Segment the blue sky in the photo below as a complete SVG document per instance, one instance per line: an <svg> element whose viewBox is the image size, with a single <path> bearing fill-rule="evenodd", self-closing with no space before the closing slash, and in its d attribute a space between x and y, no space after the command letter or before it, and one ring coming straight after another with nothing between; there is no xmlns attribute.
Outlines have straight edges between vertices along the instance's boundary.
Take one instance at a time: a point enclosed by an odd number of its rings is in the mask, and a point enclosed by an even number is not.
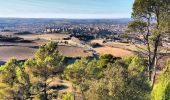
<svg viewBox="0 0 170 100"><path fill-rule="evenodd" d="M32 18L130 18L131 16L132 5L134 1L135 0L1 0L0 3L0 17L13 17Z"/></svg>

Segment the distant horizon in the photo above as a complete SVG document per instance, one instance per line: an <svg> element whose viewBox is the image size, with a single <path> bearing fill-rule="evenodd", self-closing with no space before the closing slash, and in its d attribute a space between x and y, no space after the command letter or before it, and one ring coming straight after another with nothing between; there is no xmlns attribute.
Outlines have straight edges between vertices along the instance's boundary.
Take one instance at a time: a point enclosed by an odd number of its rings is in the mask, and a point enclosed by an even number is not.
<svg viewBox="0 0 170 100"><path fill-rule="evenodd" d="M85 19L90 20L110 20L123 19L133 19L131 18L44 18L46 17L42 18L37 18L31 17L33 18L29 17L0 17L0 19L63 19L74 20L78 19L76 20L87 20Z"/></svg>
<svg viewBox="0 0 170 100"><path fill-rule="evenodd" d="M131 15L130 17L123 17L122 15L122 17L111 15L113 16L106 16L106 17L102 15L97 17L96 17L93 15L89 15L88 17L84 17L81 15L82 16L78 16L74 15L76 16L72 15L75 17L68 16L70 17L67 17L64 15L60 17L56 15L57 16L40 16L42 17L36 16L1 16L0 14L0 18L21 18L26 19L33 18L38 19L36 18L43 19L131 19Z"/></svg>
<svg viewBox="0 0 170 100"><path fill-rule="evenodd" d="M0 17L17 18L55 18L74 19L108 19L127 18L131 18L132 7L134 0L119 1L117 0L88 0L84 1L80 0L55 0L25 0L27 1L19 0L7 0L3 1L0 1L1 4L0 9Z"/></svg>

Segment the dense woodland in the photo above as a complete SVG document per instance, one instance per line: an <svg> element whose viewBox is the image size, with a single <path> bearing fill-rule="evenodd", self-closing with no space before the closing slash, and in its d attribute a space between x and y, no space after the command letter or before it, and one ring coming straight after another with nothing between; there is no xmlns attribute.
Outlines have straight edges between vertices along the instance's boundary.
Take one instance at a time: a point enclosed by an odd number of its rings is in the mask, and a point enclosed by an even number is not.
<svg viewBox="0 0 170 100"><path fill-rule="evenodd" d="M17 59L13 58L4 65L0 67L0 100L5 100L54 100L60 97L60 99L65 100L75 100L75 94L78 93L80 94L80 98L76 100L170 100L170 59L166 64L160 74L156 74L158 65L157 63L159 59L159 49L161 45L163 37L169 35L170 27L170 0L135 0L133 7L133 11L132 16L134 19L134 21L129 23L128 27L130 31L136 33L136 38L138 35L142 35L147 48L145 52L140 52L143 54L121 58L116 58L109 54L101 55L100 54L99 59L95 59L82 58L74 63L72 64L67 64L67 58L58 52L56 48L58 44L54 42L50 42L46 44L41 46L37 51L34 58L29 59L24 62L19 62ZM74 88L74 92L67 92L60 94L58 89L52 89L49 85L54 77L57 77L62 80L66 80L72 83L72 87Z"/></svg>

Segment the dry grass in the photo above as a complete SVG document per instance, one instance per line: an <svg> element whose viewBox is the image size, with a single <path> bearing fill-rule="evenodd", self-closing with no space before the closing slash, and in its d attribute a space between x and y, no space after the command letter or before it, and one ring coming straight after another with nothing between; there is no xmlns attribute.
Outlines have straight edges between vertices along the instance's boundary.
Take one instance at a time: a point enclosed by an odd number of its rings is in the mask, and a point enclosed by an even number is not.
<svg viewBox="0 0 170 100"><path fill-rule="evenodd" d="M160 70L164 69L167 63L168 60L169 62L170 58L170 54L166 54L168 55L164 55L160 60L159 58L158 65L158 69Z"/></svg>
<svg viewBox="0 0 170 100"><path fill-rule="evenodd" d="M105 44L108 46L111 46L117 48L126 49L124 50L135 51L133 52L138 51L143 49L146 47L143 45L137 45L125 43L111 42Z"/></svg>
<svg viewBox="0 0 170 100"><path fill-rule="evenodd" d="M77 47L71 46L59 46L58 48L59 52L60 52L64 55L68 57L83 57L92 56L92 52L86 52L86 48Z"/></svg>
<svg viewBox="0 0 170 100"><path fill-rule="evenodd" d="M104 46L108 46L116 48L118 48L122 49L136 52L137 51L144 49L146 47L143 45L137 45L126 43L112 42L103 43L103 40L101 39L97 39L99 40L93 40L90 42L94 43L98 43Z"/></svg>
<svg viewBox="0 0 170 100"><path fill-rule="evenodd" d="M111 42L106 43L105 45L117 48L120 48L126 50L137 52L146 52L147 51L146 46L146 45L133 44L123 43ZM165 47L159 47L159 53L170 53L170 49Z"/></svg>
<svg viewBox="0 0 170 100"><path fill-rule="evenodd" d="M115 48L107 46L103 47L95 48L94 49L97 53L104 54L112 54L113 56L120 57L129 56L134 55L134 53L130 51L121 49L119 48Z"/></svg>
<svg viewBox="0 0 170 100"><path fill-rule="evenodd" d="M60 78L54 77L56 78L49 79L53 82L50 82L49 87L55 87L62 86L66 88L59 89L57 90L61 93L66 92L72 92L73 91L72 84L71 82L64 80L58 79Z"/></svg>
<svg viewBox="0 0 170 100"><path fill-rule="evenodd" d="M70 36L67 34L56 33L54 34L36 34L38 33L34 34L27 34L23 35L25 34L21 35L15 35L14 32L0 32L0 35L8 35L15 36L26 39L27 40L43 39L48 40L60 40L64 38L68 38Z"/></svg>
<svg viewBox="0 0 170 100"><path fill-rule="evenodd" d="M96 43L103 44L103 41L105 40L101 39L94 39L96 40L92 40L91 43Z"/></svg>
<svg viewBox="0 0 170 100"><path fill-rule="evenodd" d="M28 40L42 39L49 40L62 40L64 38L70 37L66 34L30 34L28 35L15 35L17 36L25 39Z"/></svg>

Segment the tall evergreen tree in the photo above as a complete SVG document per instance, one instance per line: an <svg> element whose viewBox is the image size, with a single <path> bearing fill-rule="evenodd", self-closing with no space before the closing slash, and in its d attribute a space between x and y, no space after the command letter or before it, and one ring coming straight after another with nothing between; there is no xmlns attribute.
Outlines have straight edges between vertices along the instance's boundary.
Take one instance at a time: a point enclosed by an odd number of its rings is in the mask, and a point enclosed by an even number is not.
<svg viewBox="0 0 170 100"><path fill-rule="evenodd" d="M40 93L40 97L44 100L48 100L48 93L47 93L49 88L48 87L49 82L50 84L49 78L55 75L63 70L64 66L64 56L63 56L58 52L57 47L57 43L53 42L50 42L40 47L36 53L35 58L36 59L30 59L26 62L25 63L25 69L27 73L29 73L31 80L34 83L38 86L39 91L43 91L41 92Z"/></svg>
<svg viewBox="0 0 170 100"><path fill-rule="evenodd" d="M147 56L149 61L148 66L148 78L151 82L152 80L152 88L153 88L155 81L155 77L157 65L158 55L159 48L162 42L162 39L165 34L169 32L170 26L169 28L170 20L169 22L170 10L170 1L168 0L135 0L134 4L133 5L133 10L132 17L136 20L140 20L129 24L130 28L137 28L134 30L136 30L143 35L144 42L146 43L147 47ZM146 25L144 24L146 21Z"/></svg>

